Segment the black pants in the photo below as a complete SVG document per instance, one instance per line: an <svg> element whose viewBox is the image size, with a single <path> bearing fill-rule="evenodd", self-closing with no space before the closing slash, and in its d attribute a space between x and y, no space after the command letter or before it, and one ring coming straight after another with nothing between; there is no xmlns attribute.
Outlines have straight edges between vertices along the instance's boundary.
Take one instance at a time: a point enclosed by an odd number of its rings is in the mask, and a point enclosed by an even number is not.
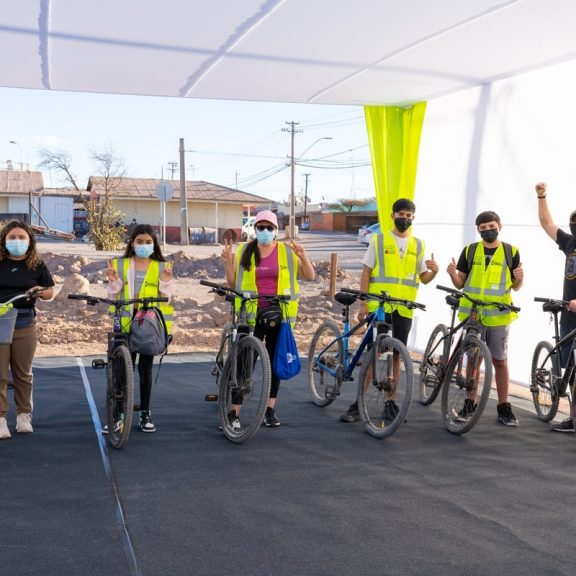
<svg viewBox="0 0 576 576"><path fill-rule="evenodd" d="M152 376L154 356L142 355L138 355L138 371L140 383L140 402L141 410L149 411L150 407L150 403L152 386ZM132 357L133 366L136 364L136 358L137 354L133 352Z"/></svg>
<svg viewBox="0 0 576 576"><path fill-rule="evenodd" d="M259 339L263 341L267 350L270 359L270 363L272 364L280 329L280 324L273 327L265 327L257 323L254 330L254 335ZM272 372L270 398L275 399L278 393L280 385L280 379Z"/></svg>

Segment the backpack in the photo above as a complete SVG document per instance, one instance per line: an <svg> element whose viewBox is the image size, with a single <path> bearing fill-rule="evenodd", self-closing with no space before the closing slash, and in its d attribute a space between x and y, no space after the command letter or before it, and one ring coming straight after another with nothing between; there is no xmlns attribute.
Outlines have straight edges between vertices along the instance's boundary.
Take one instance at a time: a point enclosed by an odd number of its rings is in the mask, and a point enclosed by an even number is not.
<svg viewBox="0 0 576 576"><path fill-rule="evenodd" d="M503 241L502 244L504 250L506 263L510 271L511 276L513 279L513 252L512 245ZM477 242L469 245L467 253L467 260L468 272L470 273L473 263L475 253L479 242Z"/></svg>
<svg viewBox="0 0 576 576"><path fill-rule="evenodd" d="M169 339L167 328L161 309L154 307L138 309L131 321L129 337L130 341L130 351L148 356L163 355L167 350Z"/></svg>

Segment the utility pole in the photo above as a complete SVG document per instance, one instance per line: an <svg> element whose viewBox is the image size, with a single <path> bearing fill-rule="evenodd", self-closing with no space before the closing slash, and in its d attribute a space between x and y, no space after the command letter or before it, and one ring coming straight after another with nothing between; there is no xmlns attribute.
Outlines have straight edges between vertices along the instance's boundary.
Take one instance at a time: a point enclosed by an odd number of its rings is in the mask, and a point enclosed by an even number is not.
<svg viewBox="0 0 576 576"><path fill-rule="evenodd" d="M310 173L306 173L304 174L305 178L305 183L304 204L304 209L303 222L307 222L307 215L306 211L307 207L307 197L308 183L308 179L311 174Z"/></svg>
<svg viewBox="0 0 576 576"><path fill-rule="evenodd" d="M168 162L169 169L171 173L171 180L174 180L174 174L178 166L178 162L174 161L170 162Z"/></svg>
<svg viewBox="0 0 576 576"><path fill-rule="evenodd" d="M180 137L180 145L179 149L180 159L180 245L189 245L188 228L187 201L186 190L185 167L185 158L184 139Z"/></svg>
<svg viewBox="0 0 576 576"><path fill-rule="evenodd" d="M289 226L289 237L293 240L295 237L295 195L294 190L295 168L295 156L294 151L295 133L300 132L302 134L303 130L294 128L300 123L295 121L285 122L291 128L282 128L282 131L291 132L291 153L290 157L291 173L290 207Z"/></svg>

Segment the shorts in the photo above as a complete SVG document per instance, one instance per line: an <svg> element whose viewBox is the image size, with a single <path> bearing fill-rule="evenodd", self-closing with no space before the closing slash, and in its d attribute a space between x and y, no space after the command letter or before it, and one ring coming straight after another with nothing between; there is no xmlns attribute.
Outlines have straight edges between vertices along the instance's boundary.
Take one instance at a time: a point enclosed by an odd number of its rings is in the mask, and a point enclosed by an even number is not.
<svg viewBox="0 0 576 576"><path fill-rule="evenodd" d="M385 313L385 322L392 325L392 336L407 346L408 338L412 324L412 318L408 318L400 315L396 310L391 313ZM379 333L382 331L379 327Z"/></svg>
<svg viewBox="0 0 576 576"><path fill-rule="evenodd" d="M491 353L492 359L499 360L506 360L507 356L509 331L510 326L508 324L503 326L495 326L489 327L483 326L481 337L486 343Z"/></svg>

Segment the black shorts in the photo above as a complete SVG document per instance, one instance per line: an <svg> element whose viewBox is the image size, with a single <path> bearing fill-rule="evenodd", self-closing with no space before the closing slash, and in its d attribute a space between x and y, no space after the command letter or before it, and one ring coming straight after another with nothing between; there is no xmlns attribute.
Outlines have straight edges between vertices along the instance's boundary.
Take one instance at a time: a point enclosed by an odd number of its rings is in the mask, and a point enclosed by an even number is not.
<svg viewBox="0 0 576 576"><path fill-rule="evenodd" d="M397 310L393 312L385 314L385 322L392 325L392 336L406 345L407 345L408 339L412 324L412 318L408 318L400 315Z"/></svg>

